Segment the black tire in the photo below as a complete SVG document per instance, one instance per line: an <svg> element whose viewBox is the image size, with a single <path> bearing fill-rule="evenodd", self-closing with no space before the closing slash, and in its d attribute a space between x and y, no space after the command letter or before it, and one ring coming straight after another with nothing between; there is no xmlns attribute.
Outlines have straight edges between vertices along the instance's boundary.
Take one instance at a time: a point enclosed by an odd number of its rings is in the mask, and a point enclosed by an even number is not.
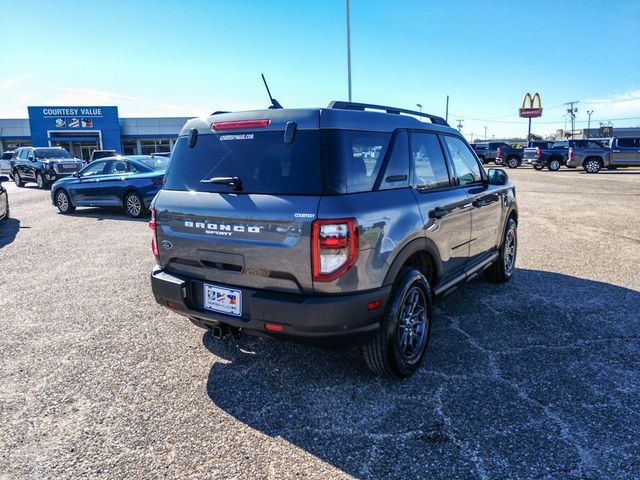
<svg viewBox="0 0 640 480"><path fill-rule="evenodd" d="M43 190L47 189L48 185L45 179L40 172L36 172L36 182L38 186L38 188Z"/></svg>
<svg viewBox="0 0 640 480"><path fill-rule="evenodd" d="M510 168L517 168L519 167L521 163L519 158L515 156L512 156L507 159L507 166Z"/></svg>
<svg viewBox="0 0 640 480"><path fill-rule="evenodd" d="M55 202L58 209L62 214L66 214L74 212L76 208L72 203L70 197L66 191L62 189L56 191L55 198Z"/></svg>
<svg viewBox="0 0 640 480"><path fill-rule="evenodd" d="M486 271L486 275L489 280L496 283L503 283L509 281L515 271L515 267L517 256L517 224L513 218L509 218L506 225L505 230L499 252L498 260Z"/></svg>
<svg viewBox="0 0 640 480"><path fill-rule="evenodd" d="M540 171L544 169L544 166L540 165L533 165L534 169Z"/></svg>
<svg viewBox="0 0 640 480"><path fill-rule="evenodd" d="M548 161L547 167L549 171L554 171L554 172L559 170L562 164L562 162L558 159L552 159Z"/></svg>
<svg viewBox="0 0 640 480"><path fill-rule="evenodd" d="M22 179L19 173L19 172L16 171L13 175L14 182L17 187L24 187L25 183Z"/></svg>
<svg viewBox="0 0 640 480"><path fill-rule="evenodd" d="M123 206L126 214L133 218L139 218L146 213L146 209L142 197L136 192L132 191L126 193L123 199Z"/></svg>
<svg viewBox="0 0 640 480"><path fill-rule="evenodd" d="M398 275L385 310L380 329L370 341L363 346L363 357L368 367L377 375L394 378L405 378L412 374L422 363L429 341L432 316L432 305L431 290L427 279L419 270L412 268L404 268Z"/></svg>
<svg viewBox="0 0 640 480"><path fill-rule="evenodd" d="M583 168L585 172L590 174L594 174L598 173L601 169L602 168L602 164L600 160L596 158L587 158L583 163Z"/></svg>

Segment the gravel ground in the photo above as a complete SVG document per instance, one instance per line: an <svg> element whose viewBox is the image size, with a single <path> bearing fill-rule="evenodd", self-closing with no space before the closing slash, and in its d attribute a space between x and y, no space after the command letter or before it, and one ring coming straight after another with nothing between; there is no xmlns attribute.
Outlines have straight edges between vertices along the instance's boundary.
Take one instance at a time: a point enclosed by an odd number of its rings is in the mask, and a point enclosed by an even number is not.
<svg viewBox="0 0 640 480"><path fill-rule="evenodd" d="M412 378L398 383L371 376L355 351L330 351L246 337L237 342L216 342L186 320L154 304L147 277L154 263L149 247L150 233L144 221L129 220L116 210L85 209L64 218L49 204L49 192L8 185L13 218L0 224L0 478L131 478L135 477L284 478L640 478L640 171L603 172L592 177L579 171L541 172L523 168L508 173L517 186L520 209L520 243L517 274L506 287L477 280L437 303L432 340L424 366Z"/></svg>

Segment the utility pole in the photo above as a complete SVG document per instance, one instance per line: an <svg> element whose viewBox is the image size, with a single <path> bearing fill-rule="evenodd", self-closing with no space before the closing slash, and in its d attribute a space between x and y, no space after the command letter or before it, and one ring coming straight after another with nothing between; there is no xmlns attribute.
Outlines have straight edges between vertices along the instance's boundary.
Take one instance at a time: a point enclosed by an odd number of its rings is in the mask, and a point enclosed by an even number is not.
<svg viewBox="0 0 640 480"><path fill-rule="evenodd" d="M421 113L422 111L423 105L419 103L417 103L416 106L419 107L420 111Z"/></svg>
<svg viewBox="0 0 640 480"><path fill-rule="evenodd" d="M445 120L448 124L448 120L449 104L449 95L447 95L446 98L446 111Z"/></svg>
<svg viewBox="0 0 640 480"><path fill-rule="evenodd" d="M351 68L351 58L350 35L350 0L346 0L346 9L347 31L347 44L348 66L348 99L350 103L352 100L352 91Z"/></svg>
<svg viewBox="0 0 640 480"><path fill-rule="evenodd" d="M576 114L578 110L574 105L580 102L578 101L571 101L564 104L569 106L568 110L567 108L567 112L571 117L571 135L573 138L573 134L575 130L575 120Z"/></svg>
<svg viewBox="0 0 640 480"><path fill-rule="evenodd" d="M591 116L594 111L594 110L587 111L588 117L588 124L587 133L587 137L588 139L591 135L590 132L590 126Z"/></svg>
<svg viewBox="0 0 640 480"><path fill-rule="evenodd" d="M484 126L484 139L486 142L487 138L487 134L488 126Z"/></svg>
<svg viewBox="0 0 640 480"><path fill-rule="evenodd" d="M463 126L463 120L459 119L457 121L457 128L460 132Z"/></svg>

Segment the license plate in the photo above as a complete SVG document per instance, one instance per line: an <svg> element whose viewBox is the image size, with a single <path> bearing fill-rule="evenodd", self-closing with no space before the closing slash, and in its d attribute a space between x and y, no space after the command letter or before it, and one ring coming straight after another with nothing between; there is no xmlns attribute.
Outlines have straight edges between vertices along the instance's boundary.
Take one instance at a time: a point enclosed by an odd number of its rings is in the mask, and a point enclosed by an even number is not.
<svg viewBox="0 0 640 480"><path fill-rule="evenodd" d="M209 284L204 284L204 308L213 311L237 316L241 316L242 312L242 292L239 290L228 289Z"/></svg>

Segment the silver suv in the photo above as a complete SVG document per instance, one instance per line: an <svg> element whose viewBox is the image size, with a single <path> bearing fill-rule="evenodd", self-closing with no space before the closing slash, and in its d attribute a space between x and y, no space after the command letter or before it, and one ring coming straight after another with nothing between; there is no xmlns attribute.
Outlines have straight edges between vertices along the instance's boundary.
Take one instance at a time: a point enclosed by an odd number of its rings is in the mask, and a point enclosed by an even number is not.
<svg viewBox="0 0 640 480"><path fill-rule="evenodd" d="M407 377L420 365L428 345L435 296L446 294L484 271L493 281L506 282L515 272L518 215L514 187L503 170L491 169L487 173L463 137L440 117L389 107L333 101L326 109L276 109L220 114L188 121L180 133L163 186L152 204L153 252L158 263L150 277L156 301L220 337L243 332L292 340L363 342L364 359L375 373L395 377Z"/></svg>

